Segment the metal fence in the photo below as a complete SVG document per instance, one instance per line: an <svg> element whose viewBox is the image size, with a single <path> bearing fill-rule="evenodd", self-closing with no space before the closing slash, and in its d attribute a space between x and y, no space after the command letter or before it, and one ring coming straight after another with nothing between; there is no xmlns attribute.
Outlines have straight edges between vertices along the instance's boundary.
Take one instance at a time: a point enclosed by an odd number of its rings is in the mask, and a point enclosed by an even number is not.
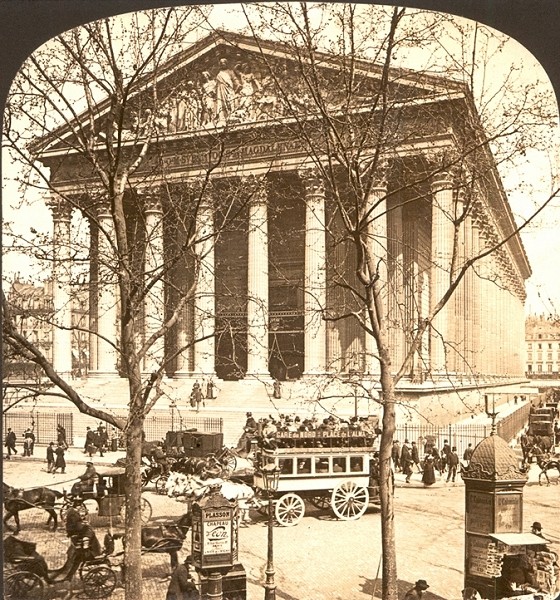
<svg viewBox="0 0 560 600"><path fill-rule="evenodd" d="M72 413L56 413L36 412L23 414L13 411L9 411L3 415L3 429L4 435L9 427L16 433L18 445L23 442L23 433L28 428L32 428L36 439L36 444L47 444L52 441L56 442L57 438L57 425L62 425L66 430L66 440L69 445L73 445L73 417Z"/></svg>
<svg viewBox="0 0 560 600"><path fill-rule="evenodd" d="M164 439L168 431L180 431L190 429L195 429L202 432L219 433L223 433L223 419L219 417L189 416L185 417L170 414L153 414L146 417L144 424L144 429L146 440L151 441Z"/></svg>
<svg viewBox="0 0 560 600"><path fill-rule="evenodd" d="M401 443L406 439L410 442L416 441L421 453L427 441L431 441L438 449L442 448L444 440L448 440L449 444L456 447L460 458L470 442L474 447L491 433L491 426L478 423L459 423L443 426L439 426L427 424L415 425L406 424L397 426L395 436ZM519 409L496 422L496 433L509 443L527 423L530 407L530 403L519 407Z"/></svg>

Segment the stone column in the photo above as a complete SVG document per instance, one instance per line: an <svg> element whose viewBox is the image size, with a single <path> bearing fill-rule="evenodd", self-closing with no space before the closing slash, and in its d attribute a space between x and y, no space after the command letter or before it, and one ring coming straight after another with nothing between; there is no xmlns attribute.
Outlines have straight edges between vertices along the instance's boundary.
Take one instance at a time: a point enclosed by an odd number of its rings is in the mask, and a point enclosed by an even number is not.
<svg viewBox="0 0 560 600"><path fill-rule="evenodd" d="M54 313L53 320L52 361L53 366L58 375L67 378L71 375L72 367L72 300L70 290L71 281L70 242L71 220L72 208L61 198L51 200L48 205L52 212L54 229L53 234L53 284L52 288Z"/></svg>
<svg viewBox="0 0 560 600"><path fill-rule="evenodd" d="M453 196L453 184L451 174L443 172L437 175L432 183L432 261L430 291L430 305L432 311L440 301L449 287L454 235L454 227L453 222L455 214ZM439 312L433 320L432 325L431 354L431 367L433 375L442 376L447 373L446 348L446 343L450 341L451 327L448 302Z"/></svg>
<svg viewBox="0 0 560 600"><path fill-rule="evenodd" d="M197 256L196 275L196 288L194 300L194 371L193 376L200 377L215 377L215 268L214 247L215 243L213 209L212 197L205 197L201 201L197 218L197 242L195 246L195 251Z"/></svg>
<svg viewBox="0 0 560 600"><path fill-rule="evenodd" d="M144 337L146 342L159 331L159 338L155 339L145 354L143 368L144 372L149 373L159 370L164 360L164 336L161 332L164 320L164 286L162 277L164 262L163 235L163 214L159 194L141 194L144 201L144 208L146 228L145 233L144 282L146 289L146 294L144 302Z"/></svg>
<svg viewBox="0 0 560 600"><path fill-rule="evenodd" d="M387 318L388 307L387 254L388 237L387 232L387 182L379 179L372 187L366 199L366 209L368 217L367 236L367 247L373 263L378 270L379 282L381 289L381 300L383 307L383 313L382 318ZM365 372L379 378L380 373L380 364L378 359L379 353L377 343L373 336L365 332L364 357Z"/></svg>
<svg viewBox="0 0 560 600"><path fill-rule="evenodd" d="M97 363L94 372L89 375L101 377L117 376L117 351L116 347L119 339L117 318L118 314L118 290L115 273L116 263L116 253L113 221L108 201L99 207L98 215L98 288L97 325Z"/></svg>
<svg viewBox="0 0 560 600"><path fill-rule="evenodd" d="M473 372L476 378L480 372L481 366L479 355L480 351L481 337L481 293L480 266L477 261L471 268L471 278L470 295L467 301L470 303L469 308L472 314L471 352L470 356L472 373ZM480 252L480 226L478 217L474 217L471 222L472 226L471 237L471 250L470 255L474 257L478 256Z"/></svg>
<svg viewBox="0 0 560 600"><path fill-rule="evenodd" d="M403 273L404 275L403 241L403 220L402 216L403 208L400 203L391 210L391 245L392 249L389 296L389 306L391 358L394 370L399 369L403 362L406 343L404 334L405 328L405 321L404 310L405 302Z"/></svg>
<svg viewBox="0 0 560 600"><path fill-rule="evenodd" d="M261 178L249 182L255 187L249 206L248 253L248 292L247 315L247 376L270 378L268 362L269 345L268 341L269 293L269 250L266 178Z"/></svg>
<svg viewBox="0 0 560 600"><path fill-rule="evenodd" d="M307 170L301 174L305 187L306 221L304 291L305 295L304 304L305 309L304 326L304 342L305 346L304 375L322 374L326 372L326 324L323 318L323 312L326 308L326 252L325 229L325 194L322 182L313 171Z"/></svg>

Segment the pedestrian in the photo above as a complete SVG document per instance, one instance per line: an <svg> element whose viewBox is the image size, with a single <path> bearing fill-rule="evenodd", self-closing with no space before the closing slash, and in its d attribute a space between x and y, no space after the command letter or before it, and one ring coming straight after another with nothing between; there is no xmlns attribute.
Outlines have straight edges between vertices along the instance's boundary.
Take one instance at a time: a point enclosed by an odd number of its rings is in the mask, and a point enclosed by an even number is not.
<svg viewBox="0 0 560 600"><path fill-rule="evenodd" d="M24 433L24 439L23 443L24 447L24 451L23 456L32 456L34 452L35 436L32 430L29 427Z"/></svg>
<svg viewBox="0 0 560 600"><path fill-rule="evenodd" d="M463 454L463 460L467 463L467 467L470 462L471 459L474 452L474 450L472 447L472 443L469 443Z"/></svg>
<svg viewBox="0 0 560 600"><path fill-rule="evenodd" d="M95 448L96 436L95 432L89 427L86 427L86 435L84 449L84 453L87 453L91 458L94 451L95 453Z"/></svg>
<svg viewBox="0 0 560 600"><path fill-rule="evenodd" d="M282 395L281 387L281 383L279 380L275 379L273 385L273 398L276 399L280 399Z"/></svg>
<svg viewBox="0 0 560 600"><path fill-rule="evenodd" d="M422 477L422 481L426 487L432 485L436 482L434 460L433 456L429 455L426 459L424 463L424 467Z"/></svg>
<svg viewBox="0 0 560 600"><path fill-rule="evenodd" d="M445 471L448 464L449 455L451 451L451 447L448 440L444 440L444 441L441 453L441 465L440 472L443 474Z"/></svg>
<svg viewBox="0 0 560 600"><path fill-rule="evenodd" d="M195 600L199 598L198 591L190 572L190 565L191 557L189 554L182 564L178 565L172 573L166 596L166 600Z"/></svg>
<svg viewBox="0 0 560 600"><path fill-rule="evenodd" d="M62 443L59 443L54 451L56 456L54 468L52 472L54 475L60 467L61 473L64 474L66 466L65 455L65 448Z"/></svg>
<svg viewBox="0 0 560 600"><path fill-rule="evenodd" d="M66 438L66 431L64 427L60 424L58 424L57 427L57 444L62 443L65 449L68 449L68 446Z"/></svg>
<svg viewBox="0 0 560 600"><path fill-rule="evenodd" d="M441 456L436 446L433 446L431 450L431 454L433 458L433 464L435 469L442 475L443 472Z"/></svg>
<svg viewBox="0 0 560 600"><path fill-rule="evenodd" d="M391 452L391 456L393 461L395 472L398 472L400 469L400 454L401 452L400 445L398 440L394 440L393 443L392 451Z"/></svg>
<svg viewBox="0 0 560 600"><path fill-rule="evenodd" d="M193 385L191 393L191 405L193 408L196 407L196 412L199 412L200 404L203 403L204 397L200 385L197 380Z"/></svg>
<svg viewBox="0 0 560 600"><path fill-rule="evenodd" d="M100 457L103 457L103 451L107 451L108 439L108 435L105 427L101 423L98 428L96 439L96 446L99 452Z"/></svg>
<svg viewBox="0 0 560 600"><path fill-rule="evenodd" d="M457 449L454 445L448 455L447 461L448 471L447 482L451 481L455 483L455 480L459 463L459 458L457 453Z"/></svg>
<svg viewBox="0 0 560 600"><path fill-rule="evenodd" d="M419 473L423 472L420 465L419 452L417 444L413 441L411 445L411 458L413 462L417 469L417 472Z"/></svg>
<svg viewBox="0 0 560 600"><path fill-rule="evenodd" d="M50 442L46 450L47 467L47 471L48 473L52 473L54 468L55 468L55 459L54 442Z"/></svg>
<svg viewBox="0 0 560 600"><path fill-rule="evenodd" d="M407 592L403 600L415 600L419 599L423 597L423 592L430 587L424 579L420 579L415 583L414 587Z"/></svg>
<svg viewBox="0 0 560 600"><path fill-rule="evenodd" d="M206 389L206 398L209 399L214 399L215 397L214 395L215 385L212 378L207 382Z"/></svg>
<svg viewBox="0 0 560 600"><path fill-rule="evenodd" d="M11 459L11 453L17 454L18 452L16 448L16 441L17 437L15 433L11 428L8 428L4 444L7 449L8 453L7 455L7 459Z"/></svg>
<svg viewBox="0 0 560 600"><path fill-rule="evenodd" d="M542 526L540 522L534 522L531 527L531 533L538 536L543 538L544 540L544 536L542 532Z"/></svg>
<svg viewBox="0 0 560 600"><path fill-rule="evenodd" d="M413 462L408 440L405 440L402 447L401 451L400 460L400 464L403 472L406 476L405 482L410 484L410 478L412 474L412 468Z"/></svg>

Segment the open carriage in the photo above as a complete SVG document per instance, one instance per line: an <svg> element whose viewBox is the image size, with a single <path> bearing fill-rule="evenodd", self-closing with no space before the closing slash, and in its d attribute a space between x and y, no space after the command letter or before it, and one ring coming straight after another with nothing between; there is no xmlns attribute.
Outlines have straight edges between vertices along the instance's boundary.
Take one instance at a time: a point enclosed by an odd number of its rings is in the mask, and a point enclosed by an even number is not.
<svg viewBox="0 0 560 600"><path fill-rule="evenodd" d="M84 490L78 495L66 492L63 497L63 504L59 515L64 521L71 506L78 511L82 518L86 518L89 512L86 501L93 500L97 502L98 508L98 517L119 517L124 520L126 490L125 467L109 466L97 471L98 480L92 489ZM143 523L147 523L152 515L152 506L146 498L141 497L141 518Z"/></svg>
<svg viewBox="0 0 560 600"><path fill-rule="evenodd" d="M330 508L340 520L355 520L362 516L370 504L379 505L378 464L377 453L374 449L375 435L361 431L334 432L311 431L292 433L278 434L275 440L276 448L261 447L259 459L260 468L268 469L275 467L279 472L278 487L273 500L276 520L282 526L296 525L305 514L305 500L319 508ZM254 476L254 486L263 493L266 488L262 473L258 469Z"/></svg>
<svg viewBox="0 0 560 600"><path fill-rule="evenodd" d="M94 558L88 557L87 553L80 551L70 552L63 566L57 569L49 569L45 560L36 550L36 544L22 540L10 535L3 540L4 576L4 600L40 600L44 597L45 585L54 585L71 581L75 576L79 578L83 594L86 598L105 598L111 596L116 586L117 577L109 562L108 553L104 552Z"/></svg>

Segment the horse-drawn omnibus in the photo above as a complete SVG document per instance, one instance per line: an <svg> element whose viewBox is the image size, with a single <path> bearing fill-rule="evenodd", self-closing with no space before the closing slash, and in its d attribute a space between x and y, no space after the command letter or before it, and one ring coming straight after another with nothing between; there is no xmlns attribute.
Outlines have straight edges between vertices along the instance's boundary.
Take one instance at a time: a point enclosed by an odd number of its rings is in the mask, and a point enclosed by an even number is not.
<svg viewBox="0 0 560 600"><path fill-rule="evenodd" d="M305 514L305 500L320 508L331 508L336 516L343 520L355 520L362 516L370 504L379 505L378 454L374 446L375 434L363 431L339 431L335 432L315 430L307 432L279 433L274 440L274 447L261 445L258 456L259 467L254 473L254 487L263 492L266 488L260 469L276 468L279 472L278 488L273 499L276 520L281 526L295 526Z"/></svg>

